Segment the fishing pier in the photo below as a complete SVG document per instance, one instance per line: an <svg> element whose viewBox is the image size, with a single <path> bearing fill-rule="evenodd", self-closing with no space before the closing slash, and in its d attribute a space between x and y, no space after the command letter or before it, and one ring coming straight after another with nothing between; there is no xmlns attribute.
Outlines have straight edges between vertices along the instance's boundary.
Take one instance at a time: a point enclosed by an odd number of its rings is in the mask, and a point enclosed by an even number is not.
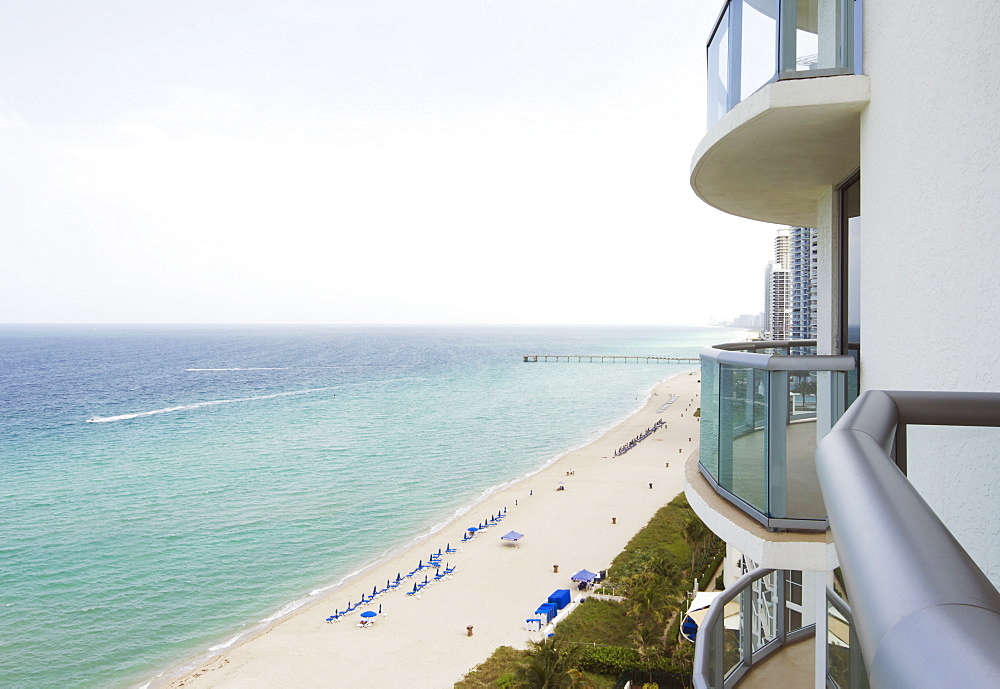
<svg viewBox="0 0 1000 689"><path fill-rule="evenodd" d="M616 363L620 362L627 363L631 362L640 363L699 363L700 359L696 357L680 357L629 355L593 355L539 354L523 355L523 362L528 363L555 361L574 361L581 362Z"/></svg>

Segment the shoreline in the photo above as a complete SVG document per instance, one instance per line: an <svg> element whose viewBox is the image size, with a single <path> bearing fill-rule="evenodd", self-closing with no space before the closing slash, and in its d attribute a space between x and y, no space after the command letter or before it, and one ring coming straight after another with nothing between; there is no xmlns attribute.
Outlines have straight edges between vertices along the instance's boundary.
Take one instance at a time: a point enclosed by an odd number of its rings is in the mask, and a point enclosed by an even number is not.
<svg viewBox="0 0 1000 689"><path fill-rule="evenodd" d="M570 574L579 569L604 569L655 511L683 489L683 462L696 447L697 421L690 413L699 405L696 370L679 372L652 387L640 407L588 442L558 455L531 472L484 490L471 504L456 509L451 516L337 581L286 605L257 624L147 680L141 687L327 686L332 676L343 682L374 682L373 669L384 683L408 683L413 686L450 686L501 645L520 647L541 634L525 632L524 618L535 609L528 599L543 602L553 588L568 588ZM357 599L357 591L410 571L418 562L447 544L460 551L444 557L457 567L455 574L410 597L402 591L420 576L385 594L364 610L386 609L371 629L357 629L358 611L332 625L323 620ZM421 624L421 620L458 619L459 611L481 623L474 629L492 628L465 641L467 625L454 621L438 644ZM504 522L462 545L465 521L475 525L507 508ZM387 653L387 642L394 648L392 666L358 669L357 657L374 652ZM655 423L661 417L667 425L618 458L613 451ZM499 546L499 536L512 529L525 533L524 541L516 547ZM553 514L556 502L574 505L585 512L578 517ZM518 582L504 579L515 573L510 567L521 560L526 567ZM603 504L616 518L594 519L593 510ZM539 565L553 556L568 563L556 574L553 564ZM426 656L437 656L445 665L427 666ZM663 403L676 394L677 402L661 410ZM470 608L469 599L480 601Z"/></svg>

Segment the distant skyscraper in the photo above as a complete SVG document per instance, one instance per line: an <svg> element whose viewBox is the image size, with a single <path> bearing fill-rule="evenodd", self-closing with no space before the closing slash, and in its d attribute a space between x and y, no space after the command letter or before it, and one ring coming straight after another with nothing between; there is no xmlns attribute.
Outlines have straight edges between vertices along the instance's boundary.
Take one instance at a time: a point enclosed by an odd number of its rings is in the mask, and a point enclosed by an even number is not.
<svg viewBox="0 0 1000 689"><path fill-rule="evenodd" d="M790 257L790 230L785 227L779 230L775 240L775 258L767 264L765 275L765 339L782 340L789 339L791 320L791 282Z"/></svg>
<svg viewBox="0 0 1000 689"><path fill-rule="evenodd" d="M816 292L817 244L816 230L809 228L796 227L779 229L775 241L775 258L767 264L765 276L765 338L777 340L800 339L814 339L816 335Z"/></svg>
<svg viewBox="0 0 1000 689"><path fill-rule="evenodd" d="M790 338L797 340L817 339L816 313L817 305L817 279L818 243L816 230L811 228L795 227L790 230L791 306Z"/></svg>

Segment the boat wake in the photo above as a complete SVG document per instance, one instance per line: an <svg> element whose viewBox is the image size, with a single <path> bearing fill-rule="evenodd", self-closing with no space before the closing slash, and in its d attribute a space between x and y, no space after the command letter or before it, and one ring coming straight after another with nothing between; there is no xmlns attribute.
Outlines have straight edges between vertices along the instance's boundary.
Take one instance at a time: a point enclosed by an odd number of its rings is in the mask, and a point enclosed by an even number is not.
<svg viewBox="0 0 1000 689"><path fill-rule="evenodd" d="M250 371L273 370L288 370L288 367L230 367L228 368L186 368L185 372L214 372L237 371Z"/></svg>
<svg viewBox="0 0 1000 689"><path fill-rule="evenodd" d="M206 401L157 409L148 411L131 413L104 417L95 416L87 419L85 423L107 423L153 416L161 414L190 410L210 406L264 400L322 392L332 389L331 387L324 387L285 392L249 397Z"/></svg>

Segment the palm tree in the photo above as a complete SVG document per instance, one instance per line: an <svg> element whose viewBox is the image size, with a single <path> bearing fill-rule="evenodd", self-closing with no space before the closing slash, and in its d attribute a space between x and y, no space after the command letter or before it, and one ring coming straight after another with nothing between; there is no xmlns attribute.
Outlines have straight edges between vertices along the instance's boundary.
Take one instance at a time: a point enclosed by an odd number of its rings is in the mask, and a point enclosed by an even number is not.
<svg viewBox="0 0 1000 689"><path fill-rule="evenodd" d="M666 652L662 630L653 627L642 625L637 627L632 636L636 648L646 668L647 675L651 682L653 668L656 662L664 657Z"/></svg>
<svg viewBox="0 0 1000 689"><path fill-rule="evenodd" d="M691 564L692 576L696 559L701 556L706 545L711 539L712 533L708 528L697 516L693 516L686 521L684 529L684 535L691 548Z"/></svg>
<svg viewBox="0 0 1000 689"><path fill-rule="evenodd" d="M551 637L538 642L532 642L526 652L525 657L515 673L516 682L514 686L532 689L584 689L588 686L581 672L575 666L580 648L561 644Z"/></svg>
<svg viewBox="0 0 1000 689"><path fill-rule="evenodd" d="M637 586L631 590L627 599L628 608L626 614L636 619L638 625L650 624L659 625L663 624L664 592L663 588L656 579L641 586Z"/></svg>

